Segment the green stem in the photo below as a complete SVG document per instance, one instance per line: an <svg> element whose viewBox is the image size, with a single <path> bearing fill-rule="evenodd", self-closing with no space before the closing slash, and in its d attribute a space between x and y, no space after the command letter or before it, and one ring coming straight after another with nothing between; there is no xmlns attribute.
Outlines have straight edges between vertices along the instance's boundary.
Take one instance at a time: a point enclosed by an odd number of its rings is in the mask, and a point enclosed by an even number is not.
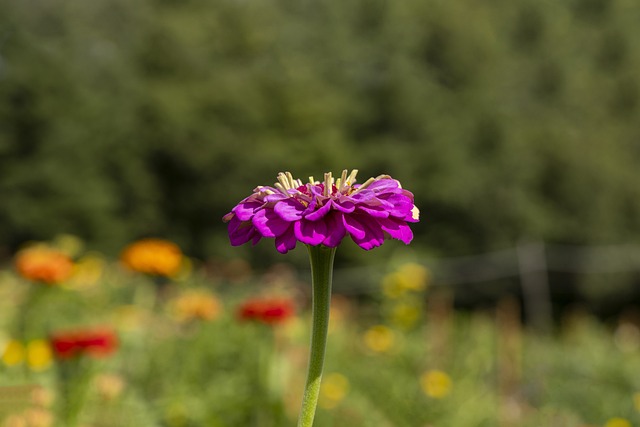
<svg viewBox="0 0 640 427"><path fill-rule="evenodd" d="M311 346L306 384L297 427L312 427L318 399L322 375L325 353L329 320L333 264L336 248L329 248L322 246L308 246L311 268L313 293L312 306L312 323Z"/></svg>

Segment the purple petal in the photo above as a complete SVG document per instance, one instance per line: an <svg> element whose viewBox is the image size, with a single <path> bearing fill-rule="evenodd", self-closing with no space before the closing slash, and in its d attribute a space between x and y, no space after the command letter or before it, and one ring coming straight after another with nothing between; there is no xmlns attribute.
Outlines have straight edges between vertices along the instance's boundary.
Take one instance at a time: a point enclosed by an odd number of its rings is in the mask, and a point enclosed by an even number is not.
<svg viewBox="0 0 640 427"><path fill-rule="evenodd" d="M252 217L252 223L260 234L265 237L276 237L284 233L291 223L284 220L271 209L261 209Z"/></svg>
<svg viewBox="0 0 640 427"><path fill-rule="evenodd" d="M328 213L330 209L332 204L331 200L327 200L324 206L323 206L311 213L306 215L304 219L311 221L316 221L322 218Z"/></svg>
<svg viewBox="0 0 640 427"><path fill-rule="evenodd" d="M301 203L292 198L288 198L285 200L283 200L275 204L274 210L283 220L291 222L301 219L303 214L305 210L305 206Z"/></svg>
<svg viewBox="0 0 640 427"><path fill-rule="evenodd" d="M313 185L309 184L307 188L309 189L310 193L317 197L323 197L324 188L324 184Z"/></svg>
<svg viewBox="0 0 640 427"><path fill-rule="evenodd" d="M337 247L345 236L347 231L343 223L342 213L334 211L331 211L324 219L327 226L327 236L322 244L328 247Z"/></svg>
<svg viewBox="0 0 640 427"><path fill-rule="evenodd" d="M315 198L312 198L305 210L303 214L306 218L306 214L309 213L314 212L318 203L317 198L313 197Z"/></svg>
<svg viewBox="0 0 640 427"><path fill-rule="evenodd" d="M343 215L343 223L347 232L352 236L359 238L364 238L365 232L364 225L362 224L356 219L351 215Z"/></svg>
<svg viewBox="0 0 640 427"><path fill-rule="evenodd" d="M242 221L235 217L230 220L228 224L228 229L230 241L233 246L238 246L246 243L254 237L257 232L255 228L250 221Z"/></svg>
<svg viewBox="0 0 640 427"><path fill-rule="evenodd" d="M412 241L413 237L413 233L409 226L403 221L393 218L389 218L378 221L380 224L383 231L387 232L392 238L396 239L408 244Z"/></svg>
<svg viewBox="0 0 640 427"><path fill-rule="evenodd" d="M361 224L364 231L364 235L358 236L351 233L351 236L354 242L367 251L384 243L384 233L379 223L374 218L363 216L359 217L357 220Z"/></svg>
<svg viewBox="0 0 640 427"><path fill-rule="evenodd" d="M344 196L332 201L332 206L337 210L346 213L350 213L354 211L355 207L355 205L353 201L349 200L349 198L345 196Z"/></svg>
<svg viewBox="0 0 640 427"><path fill-rule="evenodd" d="M293 224L290 223L289 228L282 234L275 239L275 245L278 252L282 253L286 253L290 250L292 250L296 247L297 241L295 234L293 230Z"/></svg>
<svg viewBox="0 0 640 427"><path fill-rule="evenodd" d="M405 218L408 212L410 213L414 205L412 201L407 197L398 193L393 195L385 195L378 198L392 205L388 210L391 215L400 218Z"/></svg>
<svg viewBox="0 0 640 427"><path fill-rule="evenodd" d="M402 194L407 197L413 202L414 201L414 197L413 193L405 189L402 189Z"/></svg>
<svg viewBox="0 0 640 427"><path fill-rule="evenodd" d="M385 208L381 206L359 205L357 207L359 211L361 211L370 216L378 218L386 218L389 216L389 212Z"/></svg>
<svg viewBox="0 0 640 427"><path fill-rule="evenodd" d="M367 189L372 190L377 193L395 192L397 189L401 189L398 181L393 179L386 178L384 179L380 179L375 181L368 186Z"/></svg>
<svg viewBox="0 0 640 427"><path fill-rule="evenodd" d="M264 197L265 202L273 203L281 201L289 198L290 197L279 192L276 193L272 194L270 194Z"/></svg>
<svg viewBox="0 0 640 427"><path fill-rule="evenodd" d="M254 199L251 199L246 201L241 202L231 211L242 221L249 221L254 214L255 210L262 206L263 202L258 201Z"/></svg>
<svg viewBox="0 0 640 427"><path fill-rule="evenodd" d="M294 232L297 239L306 244L316 246L322 243L327 237L327 226L324 221L310 221L302 220L294 223Z"/></svg>
<svg viewBox="0 0 640 427"><path fill-rule="evenodd" d="M376 196L375 193L367 188L351 196L349 196L352 200L358 203L365 203L370 200L374 198Z"/></svg>

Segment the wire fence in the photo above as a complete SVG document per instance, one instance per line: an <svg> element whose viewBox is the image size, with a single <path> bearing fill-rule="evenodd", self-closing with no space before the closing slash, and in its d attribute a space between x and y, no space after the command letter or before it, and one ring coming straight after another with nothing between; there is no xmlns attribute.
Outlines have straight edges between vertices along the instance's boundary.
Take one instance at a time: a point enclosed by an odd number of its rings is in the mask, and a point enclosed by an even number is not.
<svg viewBox="0 0 640 427"><path fill-rule="evenodd" d="M457 257L443 258L426 258L421 262L432 272L432 280L435 285L461 285L510 278L515 278L539 272L552 272L582 274L599 274L629 272L640 272L640 245L628 244L596 246L549 245L542 242L529 242L516 247L488 253ZM379 268L368 266L337 269L335 274L339 283L348 283L352 292L357 293L370 290L369 284L382 276L384 265Z"/></svg>
<svg viewBox="0 0 640 427"><path fill-rule="evenodd" d="M522 296L525 312L530 321L542 328L547 328L552 316L552 301L549 282L549 276L554 273L565 273L575 275L607 274L640 272L640 245L628 244L593 246L579 246L546 244L542 242L526 242L515 247L483 254L446 258L425 258L421 263L431 271L431 285L437 287L448 286L458 288L480 283L510 279L520 286L519 291ZM368 295L379 291L379 284L385 273L384 266L378 267L346 268L335 270L335 291L350 295Z"/></svg>

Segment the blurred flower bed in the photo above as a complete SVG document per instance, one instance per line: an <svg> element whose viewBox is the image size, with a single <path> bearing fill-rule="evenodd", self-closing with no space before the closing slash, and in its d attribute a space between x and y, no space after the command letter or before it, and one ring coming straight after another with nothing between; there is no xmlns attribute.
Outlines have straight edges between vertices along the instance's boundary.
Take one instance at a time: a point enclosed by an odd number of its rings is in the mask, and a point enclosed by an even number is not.
<svg viewBox="0 0 640 427"><path fill-rule="evenodd" d="M295 424L306 366L310 315L308 279L284 263L258 275L242 260L203 263L187 256L175 244L158 239L140 240L124 248L118 261L84 248L81 241L69 235L52 241L27 245L0 272L0 427L102 427L137 426L279 427ZM430 273L416 260L386 265L387 273L365 302L335 294L333 301L327 362L316 426L434 427L509 426L627 427L640 424L640 332L634 318L626 317L608 328L581 311L568 315L552 336L531 332L521 325L518 303L506 299L494 310L457 313L447 292L429 287Z"/></svg>

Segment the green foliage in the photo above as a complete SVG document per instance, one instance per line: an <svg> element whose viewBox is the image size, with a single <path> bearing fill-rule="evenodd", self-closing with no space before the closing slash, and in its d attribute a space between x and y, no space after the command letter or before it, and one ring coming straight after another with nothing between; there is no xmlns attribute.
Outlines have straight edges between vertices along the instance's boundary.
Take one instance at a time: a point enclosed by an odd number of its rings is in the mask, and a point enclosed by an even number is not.
<svg viewBox="0 0 640 427"><path fill-rule="evenodd" d="M44 239L61 232L72 232L113 254L135 235L165 235L198 255L226 255L224 228L219 219L256 185L272 183L278 170L290 170L301 177L356 167L364 178L388 172L414 191L424 219L416 228L416 245L445 254L468 253L509 246L523 237L566 243L603 243L636 240L640 230L640 181L636 170L640 155L637 145L640 91L638 29L639 5L629 0L504 1L339 1L293 2L143 0L136 2L98 0L81 4L67 0L24 2L1 0L0 13L0 241L12 247L30 238ZM273 251L264 250L258 258L269 259Z"/></svg>
<svg viewBox="0 0 640 427"><path fill-rule="evenodd" d="M259 278L231 285L219 276L205 276L198 271L185 283L169 282L161 289L149 278L124 272L114 265L107 265L96 283L71 282L59 289L25 281L5 270L0 277L0 390L20 390L25 394L0 403L0 424L9 416L21 416L34 406L49 414L61 407L28 397L29 386L40 385L60 403L60 386L55 373L60 369L79 369L59 360L44 368L34 369L26 359L20 364L7 364L4 354L8 338L24 340L45 339L50 332L90 325L112 325L118 332L120 344L117 352L104 359L82 359L91 369L90 380L79 409L81 423L99 426L151 426L280 427L294 424L303 388L311 315L301 299L297 318L279 326L240 322L235 310L248 294L276 292L292 295L300 294L298 287L285 281L274 288ZM492 313L454 313L446 301L429 294L425 320L409 330L378 324L384 316L343 298L336 300L329 338L323 389L316 421L318 427L346 426L383 427L437 425L466 427L493 426L506 422L520 427L602 425L609 419L620 416L637 424L640 383L635 375L640 367L640 332L634 323L622 322L612 331L585 314L570 316L557 334L544 336L522 329L516 311L495 318ZM213 289L223 308L214 319L184 321L175 315L174 302L191 287ZM434 369L447 374L452 386L444 393L428 395L420 377ZM47 330L25 338L9 332L7 325L20 321L47 326ZM369 346L365 337L372 326L390 332L385 345ZM120 379L122 387L116 394L103 381ZM42 310L23 310L36 295ZM337 373L342 379L333 390L326 387Z"/></svg>

